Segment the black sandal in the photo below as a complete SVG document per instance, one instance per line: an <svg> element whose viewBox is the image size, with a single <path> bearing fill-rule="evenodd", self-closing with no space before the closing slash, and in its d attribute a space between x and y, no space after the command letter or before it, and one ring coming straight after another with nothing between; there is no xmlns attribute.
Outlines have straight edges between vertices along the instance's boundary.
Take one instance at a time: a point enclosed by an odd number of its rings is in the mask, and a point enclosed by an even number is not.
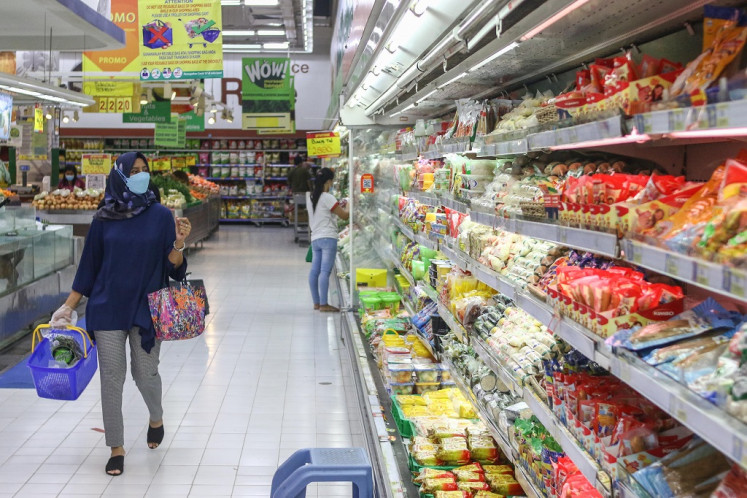
<svg viewBox="0 0 747 498"><path fill-rule="evenodd" d="M105 468L107 475L114 477L122 475L123 471L124 463L124 455L119 455L115 456L112 456L108 461ZM114 471L120 471L117 473L111 473Z"/></svg>
<svg viewBox="0 0 747 498"><path fill-rule="evenodd" d="M164 436L164 428L163 424L158 427L153 427L149 426L147 434L147 442L150 449L156 449L160 445L163 440ZM151 446L151 444L155 444L157 446Z"/></svg>

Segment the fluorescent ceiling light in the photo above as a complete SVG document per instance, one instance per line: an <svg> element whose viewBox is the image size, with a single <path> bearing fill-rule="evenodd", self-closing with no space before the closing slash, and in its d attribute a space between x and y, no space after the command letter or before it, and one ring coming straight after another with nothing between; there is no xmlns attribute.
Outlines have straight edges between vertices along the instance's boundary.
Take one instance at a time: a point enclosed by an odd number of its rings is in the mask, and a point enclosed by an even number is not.
<svg viewBox="0 0 747 498"><path fill-rule="evenodd" d="M438 89L441 89L462 78L467 75L467 72L462 73L443 84L439 85L438 84Z"/></svg>
<svg viewBox="0 0 747 498"><path fill-rule="evenodd" d="M523 41L529 40L541 32L554 24L575 10L586 4L590 0L577 0L572 3L551 17L523 35L520 39Z"/></svg>
<svg viewBox="0 0 747 498"><path fill-rule="evenodd" d="M250 50L254 50L261 49L263 45L257 44L224 44L223 47L224 51L227 50L231 51Z"/></svg>
<svg viewBox="0 0 747 498"><path fill-rule="evenodd" d="M251 36L255 35L255 31L253 30L226 30L222 31L222 36Z"/></svg>
<svg viewBox="0 0 747 498"><path fill-rule="evenodd" d="M276 6L279 4L279 0L221 0L221 6L239 6L243 5L252 7L253 6Z"/></svg>
<svg viewBox="0 0 747 498"><path fill-rule="evenodd" d="M29 78L24 78L4 73L0 73L0 88L9 92L28 96L36 99L67 104L82 107L90 106L95 104L95 100L88 95L82 93L69 90L65 88L54 86L47 83Z"/></svg>
<svg viewBox="0 0 747 498"><path fill-rule="evenodd" d="M512 42L512 43L501 49L482 61L477 64L470 69L469 72L475 71L480 68L508 52L514 49L519 46L519 42Z"/></svg>
<svg viewBox="0 0 747 498"><path fill-rule="evenodd" d="M421 98L417 100L417 103L419 103L425 100L438 91L438 88L434 89L427 94Z"/></svg>
<svg viewBox="0 0 747 498"><path fill-rule="evenodd" d="M269 43L264 43L261 48L268 49L287 49L289 46L289 42L283 42L275 43L277 42L273 42Z"/></svg>
<svg viewBox="0 0 747 498"><path fill-rule="evenodd" d="M277 29L273 30L259 30L257 31L257 35L262 36L285 36L285 30L280 30Z"/></svg>

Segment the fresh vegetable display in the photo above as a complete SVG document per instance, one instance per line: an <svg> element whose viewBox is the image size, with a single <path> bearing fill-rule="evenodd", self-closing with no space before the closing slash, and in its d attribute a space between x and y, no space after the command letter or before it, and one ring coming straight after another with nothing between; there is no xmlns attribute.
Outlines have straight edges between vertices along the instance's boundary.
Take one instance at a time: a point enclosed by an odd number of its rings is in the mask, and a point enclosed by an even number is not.
<svg viewBox="0 0 747 498"><path fill-rule="evenodd" d="M95 189L82 190L76 189L72 192L66 189L58 189L48 193L44 192L38 194L34 197L33 206L41 210L95 210L104 196L104 191Z"/></svg>

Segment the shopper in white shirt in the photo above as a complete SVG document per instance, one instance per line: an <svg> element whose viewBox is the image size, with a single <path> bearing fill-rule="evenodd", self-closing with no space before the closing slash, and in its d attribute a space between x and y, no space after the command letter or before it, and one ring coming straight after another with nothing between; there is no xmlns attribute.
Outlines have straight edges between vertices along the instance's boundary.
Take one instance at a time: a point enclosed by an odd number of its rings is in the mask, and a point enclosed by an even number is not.
<svg viewBox="0 0 747 498"><path fill-rule="evenodd" d="M328 304L328 296L329 280L336 256L338 236L337 225L337 217L347 221L349 213L345 208L345 201L338 202L334 196L329 193L334 177L333 171L328 168L322 168L314 179L314 186L313 191L307 194L307 207L309 214L309 222L313 257L312 262L312 268L309 275L309 283L314 303L314 309L326 312L336 312L340 310Z"/></svg>

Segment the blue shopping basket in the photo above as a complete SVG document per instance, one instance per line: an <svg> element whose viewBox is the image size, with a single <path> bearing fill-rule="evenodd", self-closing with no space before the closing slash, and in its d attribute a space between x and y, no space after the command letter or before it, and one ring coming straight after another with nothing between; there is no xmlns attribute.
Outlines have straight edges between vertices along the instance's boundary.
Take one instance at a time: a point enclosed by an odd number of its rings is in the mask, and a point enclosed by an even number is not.
<svg viewBox="0 0 747 498"><path fill-rule="evenodd" d="M38 396L44 398L62 400L74 400L78 398L90 381L97 369L97 351L86 331L77 327L53 328L49 325L40 325L34 331L32 341L32 353L27 362L28 367L30 368ZM50 361L54 360L49 338L43 337L41 332L44 328L58 335L67 335L73 338L81 347L84 356L69 368L50 367Z"/></svg>

